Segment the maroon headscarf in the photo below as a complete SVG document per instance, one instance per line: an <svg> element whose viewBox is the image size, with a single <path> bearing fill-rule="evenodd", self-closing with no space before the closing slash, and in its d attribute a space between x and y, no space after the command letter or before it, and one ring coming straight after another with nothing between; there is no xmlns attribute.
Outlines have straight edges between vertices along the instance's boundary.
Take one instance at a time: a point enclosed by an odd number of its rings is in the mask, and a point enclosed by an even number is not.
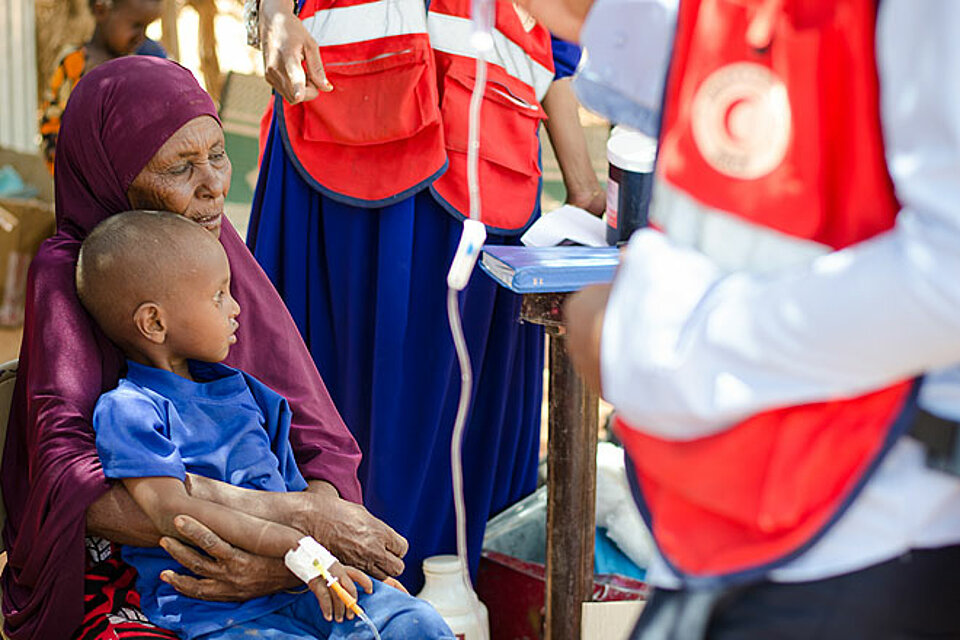
<svg viewBox="0 0 960 640"><path fill-rule="evenodd" d="M102 219L131 207L126 194L131 182L170 136L193 118L207 116L218 119L214 105L187 70L171 61L135 56L104 63L83 77L74 89L63 117L56 158L57 233L43 244L30 269L20 366L0 476L8 518L3 534L9 560L2 577L3 608L8 634L13 640L69 639L83 616L85 509L109 489L98 459L91 419L99 394L115 386L124 360L121 353L103 336L78 303L74 281L75 264L82 239ZM294 323L276 291L225 217L220 238L231 264L234 294L245 314L227 363L245 370L287 398L294 412L291 440L304 477L330 481L345 499L360 501L360 489L356 474L361 453L333 404Z"/></svg>

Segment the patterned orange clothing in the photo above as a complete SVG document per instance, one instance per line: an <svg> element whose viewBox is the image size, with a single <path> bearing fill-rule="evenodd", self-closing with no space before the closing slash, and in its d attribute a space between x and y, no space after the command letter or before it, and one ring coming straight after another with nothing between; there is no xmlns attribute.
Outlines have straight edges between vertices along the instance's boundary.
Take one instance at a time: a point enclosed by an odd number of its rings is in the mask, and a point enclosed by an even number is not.
<svg viewBox="0 0 960 640"><path fill-rule="evenodd" d="M42 138L42 148L48 168L52 174L54 170L55 151L62 113L67 103L69 96L86 69L87 57L85 48L81 46L69 48L65 51L50 79L41 109L40 130Z"/></svg>

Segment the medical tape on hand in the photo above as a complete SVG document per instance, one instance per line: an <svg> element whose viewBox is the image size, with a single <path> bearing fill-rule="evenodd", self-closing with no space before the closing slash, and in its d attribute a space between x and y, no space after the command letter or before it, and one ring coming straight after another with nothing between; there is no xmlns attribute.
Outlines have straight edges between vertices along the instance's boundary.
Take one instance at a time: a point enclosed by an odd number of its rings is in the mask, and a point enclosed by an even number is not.
<svg viewBox="0 0 960 640"><path fill-rule="evenodd" d="M323 576L329 585L338 580L329 573L330 568L338 561L325 547L310 536L305 536L299 540L297 548L289 551L285 554L284 561L289 570L306 584L318 577Z"/></svg>

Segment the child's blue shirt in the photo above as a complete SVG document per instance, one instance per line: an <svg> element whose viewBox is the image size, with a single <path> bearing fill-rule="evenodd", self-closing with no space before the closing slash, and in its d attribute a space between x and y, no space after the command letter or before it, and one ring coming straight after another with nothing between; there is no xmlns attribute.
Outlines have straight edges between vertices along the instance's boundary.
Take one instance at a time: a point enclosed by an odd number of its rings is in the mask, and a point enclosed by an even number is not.
<svg viewBox="0 0 960 640"><path fill-rule="evenodd" d="M118 479L160 476L182 479L189 472L245 488L278 492L303 490L307 486L298 469L288 440L291 414L285 399L248 375L224 365L190 361L190 370L197 383L164 370L129 362L127 376L120 380L118 387L100 397L93 416L98 451L106 477ZM193 575L160 548L123 547L123 558L137 569L142 608L151 621L188 639L272 612L289 603L292 595L276 594L239 603L202 601L183 596L158 578L167 568L188 575Z"/></svg>

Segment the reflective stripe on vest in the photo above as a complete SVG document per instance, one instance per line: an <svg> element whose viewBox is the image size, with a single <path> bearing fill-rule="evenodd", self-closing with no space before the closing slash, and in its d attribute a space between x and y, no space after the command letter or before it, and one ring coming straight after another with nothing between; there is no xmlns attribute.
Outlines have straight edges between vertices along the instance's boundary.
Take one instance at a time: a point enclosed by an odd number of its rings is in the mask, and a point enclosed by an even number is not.
<svg viewBox="0 0 960 640"><path fill-rule="evenodd" d="M396 36L428 32L423 0L376 0L368 3L319 10L302 21L304 26L321 47L348 44Z"/></svg>
<svg viewBox="0 0 960 640"><path fill-rule="evenodd" d="M831 247L812 241L785 234L776 230L753 223L730 213L706 206L657 177L651 202L650 217L651 224L682 245L696 249L713 260L720 268L728 272L738 271L765 272L805 264L832 251Z"/></svg>
<svg viewBox="0 0 960 640"><path fill-rule="evenodd" d="M667 91L651 220L677 241L699 248L727 270L762 271L795 265L869 239L893 227L899 208L885 164L875 52L876 0L816 0L783 4L769 23L772 45L760 51L747 40L759 13L760 1L686 0L681 4ZM916 385L908 379L867 394L766 411L742 420L719 433L689 441L666 440L618 420L617 430L632 461L638 502L665 560L690 586L759 579L809 548L842 516L897 438L908 429Z"/></svg>
<svg viewBox="0 0 960 640"><path fill-rule="evenodd" d="M511 76L532 87L537 100L542 100L554 78L554 71L539 63L525 52L522 47L505 36L501 31L494 29L492 34L493 38L493 51L488 55L487 62L501 67ZM472 23L469 18L456 16L430 11L428 18L428 28L432 47L437 51L476 59L477 53L471 44Z"/></svg>

